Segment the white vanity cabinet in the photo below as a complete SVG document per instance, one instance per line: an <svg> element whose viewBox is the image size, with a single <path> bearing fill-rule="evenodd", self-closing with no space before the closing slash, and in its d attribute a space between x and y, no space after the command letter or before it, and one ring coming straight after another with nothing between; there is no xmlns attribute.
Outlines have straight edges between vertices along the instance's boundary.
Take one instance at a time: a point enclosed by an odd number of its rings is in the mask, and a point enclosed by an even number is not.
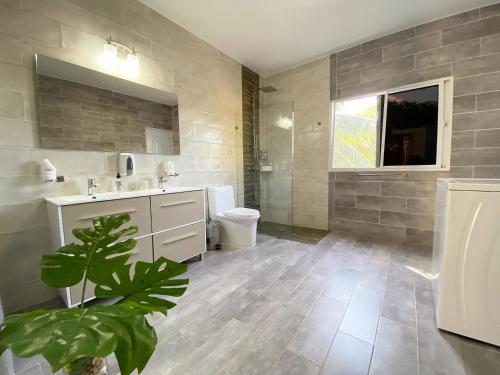
<svg viewBox="0 0 500 375"><path fill-rule="evenodd" d="M129 261L134 262L138 260L151 261L160 257L164 257L180 262L201 254L206 251L205 204L205 194L203 188L192 188L187 190L177 189L173 193L166 190L130 192L120 195L104 193L94 200L90 197L76 196L72 197L46 198L52 244L54 250L66 244L79 241L71 234L74 228L90 227L94 217L116 214L129 213L131 220L124 225L136 225L140 231L133 236L137 241L137 245ZM82 283L71 287L60 289L60 293L67 306L71 307L79 304L81 299ZM94 298L92 282L90 283L84 298L86 302Z"/></svg>

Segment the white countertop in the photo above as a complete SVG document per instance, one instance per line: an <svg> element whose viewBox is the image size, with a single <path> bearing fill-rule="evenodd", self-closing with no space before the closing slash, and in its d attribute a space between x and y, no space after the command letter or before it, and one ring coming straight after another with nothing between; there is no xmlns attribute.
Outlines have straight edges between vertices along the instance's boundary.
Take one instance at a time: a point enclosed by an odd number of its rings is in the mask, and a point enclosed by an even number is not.
<svg viewBox="0 0 500 375"><path fill-rule="evenodd" d="M59 206L105 201L124 199L139 197L187 192L194 191L201 191L205 189L204 187L170 187L162 189L158 188L145 190L137 190L121 192L110 192L98 193L91 195L74 195L51 197L46 197L45 200L50 203Z"/></svg>
<svg viewBox="0 0 500 375"><path fill-rule="evenodd" d="M500 179L492 179L470 178L438 178L438 184L449 190L472 191L500 191Z"/></svg>

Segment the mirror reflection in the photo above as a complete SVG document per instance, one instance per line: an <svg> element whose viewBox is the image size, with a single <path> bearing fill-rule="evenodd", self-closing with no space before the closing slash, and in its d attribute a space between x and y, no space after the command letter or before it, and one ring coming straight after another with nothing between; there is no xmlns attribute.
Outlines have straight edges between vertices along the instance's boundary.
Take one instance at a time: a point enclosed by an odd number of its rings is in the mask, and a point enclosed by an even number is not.
<svg viewBox="0 0 500 375"><path fill-rule="evenodd" d="M37 54L36 59L37 97L39 120L39 130L40 140L42 148L99 151L120 151L171 154L180 154L178 99L176 94L149 87L66 62Z"/></svg>

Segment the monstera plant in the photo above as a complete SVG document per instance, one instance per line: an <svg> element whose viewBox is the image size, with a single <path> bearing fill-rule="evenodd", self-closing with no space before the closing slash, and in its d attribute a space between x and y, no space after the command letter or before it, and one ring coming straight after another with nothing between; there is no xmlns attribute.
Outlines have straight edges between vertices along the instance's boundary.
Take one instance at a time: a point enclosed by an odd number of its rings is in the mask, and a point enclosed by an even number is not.
<svg viewBox="0 0 500 375"><path fill-rule="evenodd" d="M163 296L180 297L185 291L189 280L176 277L186 272L186 266L162 257L151 263L139 261L132 265L127 262L136 244L136 239L119 240L124 236L134 235L139 229L135 226L119 228L131 219L128 214L120 214L93 219L93 228L73 229L73 234L82 243L74 243L61 247L55 253L44 255L41 262L42 280L51 287L59 288L70 287L83 281L82 301L89 281L95 284L95 297L100 298L117 298L118 302L114 304L97 304L87 307L82 304L77 308L33 311L9 316L2 325L0 332L0 354L8 348L21 357L28 357L40 354L48 361L54 372L62 368L73 375L91 373L90 369L96 360L114 353L122 375L127 375L136 370L140 373L144 369L156 346L157 338L154 328L147 322L146 315L155 312L165 313L176 305Z"/></svg>

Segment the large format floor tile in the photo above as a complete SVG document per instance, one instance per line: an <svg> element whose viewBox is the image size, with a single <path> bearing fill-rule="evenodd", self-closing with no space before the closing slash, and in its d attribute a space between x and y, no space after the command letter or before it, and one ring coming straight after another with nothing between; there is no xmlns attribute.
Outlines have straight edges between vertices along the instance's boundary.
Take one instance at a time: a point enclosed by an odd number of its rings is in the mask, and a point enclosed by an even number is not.
<svg viewBox="0 0 500 375"><path fill-rule="evenodd" d="M202 375L335 375L402 374L437 375L485 375L500 374L500 349L438 330L435 325L431 288L429 278L431 252L429 248L411 246L399 243L376 241L351 235L331 233L318 242L308 243L260 234L257 247L251 249L209 252L202 261L189 263L190 284L187 293L177 301L178 305L165 317L156 313L150 320L158 332L159 344L143 375L191 374ZM16 375L48 375L50 371L46 363L38 358L15 360ZM116 362L110 357L110 375L118 374Z"/></svg>

